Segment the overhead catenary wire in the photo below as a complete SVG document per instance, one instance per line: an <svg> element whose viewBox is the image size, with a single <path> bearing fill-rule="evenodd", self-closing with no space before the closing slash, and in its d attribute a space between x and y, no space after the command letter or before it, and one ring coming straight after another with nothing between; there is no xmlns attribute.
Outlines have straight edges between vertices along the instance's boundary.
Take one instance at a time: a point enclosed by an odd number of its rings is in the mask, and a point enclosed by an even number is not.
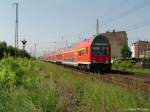
<svg viewBox="0 0 150 112"><path fill-rule="evenodd" d="M107 20L108 21L107 24L104 25L108 25L110 23L118 21L118 20L126 18L128 16L132 14L133 14L141 9L142 9L147 6L150 5L150 0L144 0L143 2L138 5L134 5L132 9L133 10L127 10L118 14L117 17L114 17ZM124 18L123 18L123 17L124 17Z"/></svg>
<svg viewBox="0 0 150 112"><path fill-rule="evenodd" d="M139 5L135 5L132 10L127 11L120 13L120 15L116 18L114 17L111 21L104 25L106 26L110 25L108 24L112 22L117 22L117 20L119 20L123 19L132 14L133 14L143 8L149 5L150 5L150 0L145 0ZM138 23L131 25L127 25L122 29L124 29L129 32L137 30L141 28L149 27L150 25L150 23L148 22L143 21L143 23Z"/></svg>
<svg viewBox="0 0 150 112"><path fill-rule="evenodd" d="M129 32L143 28L148 27L150 26L150 23L147 23L145 24L140 25L136 24L137 25L130 27L132 28L125 29Z"/></svg>
<svg viewBox="0 0 150 112"><path fill-rule="evenodd" d="M136 5L130 10L125 11L121 13L116 17L113 17L111 21L109 22L114 22L123 18L124 17L126 17L133 14L143 8L149 5L150 5L150 0L143 0L145 1L141 1L143 2L139 5L134 4ZM128 31L132 31L142 28L150 26L149 25L147 22L146 24L144 23L140 24L136 24L128 26L128 28L124 28ZM63 36L62 39L63 41ZM59 43L58 41L57 43Z"/></svg>

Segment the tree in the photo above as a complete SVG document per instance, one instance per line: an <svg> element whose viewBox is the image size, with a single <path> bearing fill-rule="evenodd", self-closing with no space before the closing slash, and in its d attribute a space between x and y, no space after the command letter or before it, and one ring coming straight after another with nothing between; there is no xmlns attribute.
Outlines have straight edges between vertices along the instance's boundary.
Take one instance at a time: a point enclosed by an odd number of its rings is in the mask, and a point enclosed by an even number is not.
<svg viewBox="0 0 150 112"><path fill-rule="evenodd" d="M122 58L130 58L132 53L130 49L126 43L126 46L125 44L121 50L121 54Z"/></svg>
<svg viewBox="0 0 150 112"><path fill-rule="evenodd" d="M31 58L30 54L25 50L25 51L21 49L17 49L12 46L7 46L7 43L5 42L0 42L0 58L1 60L4 56L8 56L15 57L15 51L17 51L17 55L18 57L22 57L23 58L24 57Z"/></svg>
<svg viewBox="0 0 150 112"><path fill-rule="evenodd" d="M14 57L15 55L15 48L12 46L8 46L7 49L7 54Z"/></svg>
<svg viewBox="0 0 150 112"><path fill-rule="evenodd" d="M5 42L0 42L0 60L3 56L4 58L5 52L6 54L7 43Z"/></svg>

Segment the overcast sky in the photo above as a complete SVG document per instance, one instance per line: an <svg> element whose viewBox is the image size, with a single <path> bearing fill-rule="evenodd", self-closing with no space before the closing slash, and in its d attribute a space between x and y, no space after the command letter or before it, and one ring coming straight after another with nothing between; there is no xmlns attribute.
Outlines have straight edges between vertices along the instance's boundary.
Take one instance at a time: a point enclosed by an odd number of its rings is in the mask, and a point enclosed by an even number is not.
<svg viewBox="0 0 150 112"><path fill-rule="evenodd" d="M139 39L144 40L150 40L150 0L0 0L0 41L5 41L9 44L14 46L15 14L15 7L12 3L17 1L19 4L19 37L20 49L21 47L21 40L25 38L28 41L27 46L27 50L30 52L34 52L34 43L37 43L37 50L39 55L45 51L50 51L56 47L60 46L66 44L61 42L62 38L62 34L64 40L68 40L68 43L74 42L79 40L79 38L87 38L96 33L96 20L98 17L100 24L100 32L111 31L114 29L117 31L121 31L123 30L127 31L128 36L129 44Z"/></svg>

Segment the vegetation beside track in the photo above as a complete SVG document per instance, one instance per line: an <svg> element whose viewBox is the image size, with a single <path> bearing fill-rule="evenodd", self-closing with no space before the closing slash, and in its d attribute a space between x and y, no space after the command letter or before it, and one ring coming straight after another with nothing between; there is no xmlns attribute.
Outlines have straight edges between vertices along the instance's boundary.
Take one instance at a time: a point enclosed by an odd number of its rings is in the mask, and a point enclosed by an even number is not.
<svg viewBox="0 0 150 112"><path fill-rule="evenodd" d="M12 46L6 44L8 43L4 42L0 42L0 59L1 59L7 56L15 57L15 53L16 51L16 56L19 57L24 57L31 58L30 54L25 50L15 48Z"/></svg>
<svg viewBox="0 0 150 112"><path fill-rule="evenodd" d="M125 60L118 60L114 61L114 63L112 65L112 69L117 70L125 71L132 72L141 73L145 73L150 74L150 68L144 68L136 66L132 60L127 60L129 59Z"/></svg>
<svg viewBox="0 0 150 112"><path fill-rule="evenodd" d="M67 68L39 61L23 59L17 59L15 60L11 58L7 58L0 61L0 112L110 112L127 111L131 109L142 108L146 109L150 108L150 96L144 94L139 91L134 91L130 92L116 85L101 82L94 77L88 75L88 76L82 74L78 74Z"/></svg>

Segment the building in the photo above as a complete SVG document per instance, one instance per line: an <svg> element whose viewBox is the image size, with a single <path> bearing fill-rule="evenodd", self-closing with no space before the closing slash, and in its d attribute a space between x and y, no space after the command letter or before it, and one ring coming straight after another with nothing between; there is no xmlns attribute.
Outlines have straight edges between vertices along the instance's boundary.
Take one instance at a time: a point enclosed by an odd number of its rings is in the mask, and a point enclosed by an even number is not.
<svg viewBox="0 0 150 112"><path fill-rule="evenodd" d="M112 58L120 58L121 56L121 50L124 45L128 44L128 42L127 33L124 31L122 31L116 32L114 29L113 32L107 32L102 34L107 37L110 43L111 47Z"/></svg>
<svg viewBox="0 0 150 112"><path fill-rule="evenodd" d="M150 42L148 41L142 41L140 40L134 43L132 43L131 49L132 53L132 57L135 58L141 58L146 57L150 57Z"/></svg>

